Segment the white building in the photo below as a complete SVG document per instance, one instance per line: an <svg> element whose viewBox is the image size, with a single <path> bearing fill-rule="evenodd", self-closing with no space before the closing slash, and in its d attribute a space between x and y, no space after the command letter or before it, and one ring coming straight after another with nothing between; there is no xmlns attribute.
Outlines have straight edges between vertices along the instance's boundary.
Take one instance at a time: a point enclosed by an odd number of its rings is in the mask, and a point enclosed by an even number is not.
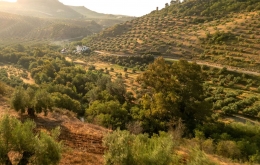
<svg viewBox="0 0 260 165"><path fill-rule="evenodd" d="M77 53L85 52L90 50L90 48L86 46L79 46L79 44L76 48Z"/></svg>

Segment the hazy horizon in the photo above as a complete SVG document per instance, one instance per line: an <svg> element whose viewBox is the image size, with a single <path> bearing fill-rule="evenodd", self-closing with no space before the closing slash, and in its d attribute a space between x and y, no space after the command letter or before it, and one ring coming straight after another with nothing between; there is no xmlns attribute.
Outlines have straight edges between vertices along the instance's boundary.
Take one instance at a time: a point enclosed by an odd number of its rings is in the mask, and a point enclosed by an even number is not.
<svg viewBox="0 0 260 165"><path fill-rule="evenodd" d="M84 6L89 9L100 13L111 14L125 15L132 16L142 16L149 13L157 8L158 6L160 10L162 8L165 6L165 3L170 3L170 0L163 0L165 1L159 0L152 0L154 1L148 0L134 0L130 1L124 0L109 0L111 1L103 0L94 0L90 1L78 0L58 0L61 2L66 5L79 6ZM16 1L16 0L0 0L1 1L17 2Z"/></svg>

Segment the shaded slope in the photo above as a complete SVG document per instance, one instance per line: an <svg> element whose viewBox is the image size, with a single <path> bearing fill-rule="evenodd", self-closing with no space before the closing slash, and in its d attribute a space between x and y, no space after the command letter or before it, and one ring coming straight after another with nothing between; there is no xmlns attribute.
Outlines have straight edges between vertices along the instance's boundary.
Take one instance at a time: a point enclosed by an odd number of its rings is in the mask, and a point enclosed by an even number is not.
<svg viewBox="0 0 260 165"><path fill-rule="evenodd" d="M93 21L84 21L53 19L47 19L31 17L17 15L0 12L0 42L19 42L23 41L23 42L35 40L41 41L46 40L59 40L78 37L81 36L86 36L91 34L95 32L99 32L102 27Z"/></svg>

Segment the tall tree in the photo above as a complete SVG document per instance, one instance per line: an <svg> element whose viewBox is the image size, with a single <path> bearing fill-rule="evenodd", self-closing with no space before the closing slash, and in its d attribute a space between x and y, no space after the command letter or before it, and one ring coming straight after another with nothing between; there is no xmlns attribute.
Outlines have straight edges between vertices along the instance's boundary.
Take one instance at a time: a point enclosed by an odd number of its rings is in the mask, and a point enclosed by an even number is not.
<svg viewBox="0 0 260 165"><path fill-rule="evenodd" d="M211 115L211 104L207 102L203 99L205 99L203 87L203 74L199 65L182 60L175 62L171 64L166 62L163 58L157 58L154 63L149 65L148 70L143 73L137 80L141 83L145 83L151 91L150 94L144 95L141 100L145 122L144 126L148 131L153 132L157 132L160 130L165 130L175 122L181 118L186 125L189 130L193 130L196 124L205 121L206 117Z"/></svg>

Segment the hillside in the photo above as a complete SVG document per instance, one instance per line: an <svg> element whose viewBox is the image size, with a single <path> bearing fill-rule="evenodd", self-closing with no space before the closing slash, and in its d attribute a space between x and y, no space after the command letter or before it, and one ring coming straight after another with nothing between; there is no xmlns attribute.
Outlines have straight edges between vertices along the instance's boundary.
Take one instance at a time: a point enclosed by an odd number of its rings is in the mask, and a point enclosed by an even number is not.
<svg viewBox="0 0 260 165"><path fill-rule="evenodd" d="M8 2L0 1L0 11L8 13L21 15L26 16L30 16L44 18L67 19L86 20L91 21L93 20L97 22L104 27L107 27L133 19L134 17L106 14L98 13L94 11L92 11L84 7L70 6L65 5L60 2L57 0L18 0L17 2L13 3Z"/></svg>
<svg viewBox="0 0 260 165"><path fill-rule="evenodd" d="M40 130L49 131L57 127L60 127L61 132L59 139L63 141L64 147L65 149L62 155L62 158L59 164L64 165L69 164L96 165L103 164L103 160L104 148L102 145L102 137L110 131L102 127L90 124L83 123L75 117L72 113L56 110L55 112L47 114L49 116L40 115L34 120L37 126L37 129ZM25 120L29 116L22 116L10 108L10 107L5 99L1 98L0 101L0 118L8 113L10 115L20 119Z"/></svg>
<svg viewBox="0 0 260 165"><path fill-rule="evenodd" d="M69 7L63 4L57 0L18 0L16 3L0 2L0 11L14 13L12 14L17 14L29 16L39 17L58 18L71 18L69 19L76 18L80 18L83 16L82 15L73 10Z"/></svg>
<svg viewBox="0 0 260 165"><path fill-rule="evenodd" d="M85 19L92 19L94 20L101 25L103 25L105 27L113 26L113 25L117 24L134 19L134 17L132 17L120 15L105 14L96 12L86 8L87 7L81 6L70 6L70 8L71 8L84 16Z"/></svg>
<svg viewBox="0 0 260 165"><path fill-rule="evenodd" d="M87 44L97 50L111 52L117 52L127 54L150 54L166 56L172 58L182 58L205 61L211 62L234 67L246 68L247 70L260 71L260 59L258 56L259 52L260 36L259 32L260 28L260 2L256 0L245 1L223 0L212 0L208 1L198 0L190 0L182 3L173 3L159 11L154 11L147 15L107 29L92 38L92 40L88 40Z"/></svg>
<svg viewBox="0 0 260 165"><path fill-rule="evenodd" d="M86 8L87 7L81 6L68 6L72 9L76 11L81 14L87 18L94 18L109 19L117 19L121 20L125 19L126 20L130 20L131 18L132 17L120 15L106 14L96 12Z"/></svg>
<svg viewBox="0 0 260 165"><path fill-rule="evenodd" d="M11 43L24 42L47 41L48 40L60 40L73 38L86 36L100 31L102 28L100 25L93 21L72 20L52 19L48 19L17 15L0 12L0 43L7 45Z"/></svg>

